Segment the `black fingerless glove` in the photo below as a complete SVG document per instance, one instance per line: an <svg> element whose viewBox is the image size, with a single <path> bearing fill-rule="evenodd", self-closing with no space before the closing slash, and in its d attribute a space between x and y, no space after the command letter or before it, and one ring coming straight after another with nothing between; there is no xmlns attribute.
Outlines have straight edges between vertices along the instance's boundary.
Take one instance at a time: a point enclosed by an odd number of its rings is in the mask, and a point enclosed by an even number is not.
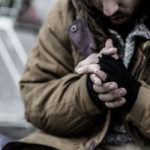
<svg viewBox="0 0 150 150"><path fill-rule="evenodd" d="M122 107L124 107L126 111L130 111L130 110L134 104L137 97L140 86L140 83L135 80L128 72L121 60L122 59L115 59L110 56L104 55L102 55L102 58L99 58L99 63L102 71L103 71L107 74L107 78L105 82L115 81L118 85L120 87L122 87L126 89L127 91L127 93L125 97L126 99L126 104Z"/></svg>

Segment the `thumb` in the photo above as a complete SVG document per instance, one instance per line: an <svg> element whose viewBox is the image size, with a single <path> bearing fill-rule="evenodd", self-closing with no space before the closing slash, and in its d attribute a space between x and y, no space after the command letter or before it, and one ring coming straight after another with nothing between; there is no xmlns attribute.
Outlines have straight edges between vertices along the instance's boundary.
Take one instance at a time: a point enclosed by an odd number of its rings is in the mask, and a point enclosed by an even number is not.
<svg viewBox="0 0 150 150"><path fill-rule="evenodd" d="M113 48L114 47L112 39L107 39L105 43L105 47L108 48Z"/></svg>
<svg viewBox="0 0 150 150"><path fill-rule="evenodd" d="M107 39L105 43L105 48L110 49L110 48L114 48L113 42L112 39ZM114 57L112 58L119 59L119 57L117 53L117 52L111 56Z"/></svg>

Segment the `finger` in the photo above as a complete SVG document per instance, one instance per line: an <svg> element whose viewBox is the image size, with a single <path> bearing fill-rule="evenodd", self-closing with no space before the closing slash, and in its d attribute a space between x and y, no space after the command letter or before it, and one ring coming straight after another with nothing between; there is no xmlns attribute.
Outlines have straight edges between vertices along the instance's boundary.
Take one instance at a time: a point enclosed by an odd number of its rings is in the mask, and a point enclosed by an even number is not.
<svg viewBox="0 0 150 150"><path fill-rule="evenodd" d="M117 48L108 48L110 49L105 48L103 49L102 49L101 53L107 55L113 55L117 53Z"/></svg>
<svg viewBox="0 0 150 150"><path fill-rule="evenodd" d="M118 58L119 60L119 56L116 52L116 54L112 55L113 58L117 60Z"/></svg>
<svg viewBox="0 0 150 150"><path fill-rule="evenodd" d="M112 39L107 39L105 43L105 47L108 48L113 48L114 47Z"/></svg>
<svg viewBox="0 0 150 150"><path fill-rule="evenodd" d="M105 102L105 106L109 108L117 108L122 106L126 103L126 99L122 97L114 101L110 102Z"/></svg>
<svg viewBox="0 0 150 150"><path fill-rule="evenodd" d="M108 47L108 51L112 51L112 54L109 55L112 55L113 58L118 59L119 59L119 57L117 53L117 48L116 50L116 54L115 51L110 50L113 48L114 48L113 42L112 39L108 39L107 41L106 39L105 46L107 49ZM114 52L114 53L113 54L113 52Z"/></svg>
<svg viewBox="0 0 150 150"><path fill-rule="evenodd" d="M126 91L124 88L120 88L118 89L117 89L113 91L107 93L101 94L98 95L99 99L102 101L107 102L112 101L121 97L125 96L127 92Z"/></svg>
<svg viewBox="0 0 150 150"><path fill-rule="evenodd" d="M105 46L102 50L101 49L100 56L103 54L107 55L111 55L113 58L118 59L119 59L119 57L117 53L117 47L116 49L113 45L113 41L110 39L108 39L107 41L106 39Z"/></svg>
<svg viewBox="0 0 150 150"><path fill-rule="evenodd" d="M97 64L92 64L88 65L85 65L80 67L76 69L76 72L79 74L94 73L98 71L99 69L100 71L100 66Z"/></svg>
<svg viewBox="0 0 150 150"><path fill-rule="evenodd" d="M91 57L87 58L79 63L77 66L77 67L81 67L85 65L94 64L98 63L98 55L93 55L96 57Z"/></svg>
<svg viewBox="0 0 150 150"><path fill-rule="evenodd" d="M102 70L98 69L100 70L96 70L94 73L98 78L104 81L105 81L107 77L106 72L105 74Z"/></svg>
<svg viewBox="0 0 150 150"><path fill-rule="evenodd" d="M109 55L110 52L110 55L113 54L114 50L115 51L117 50L113 48L115 48L113 45L113 41L111 39L107 39L105 43L105 46L99 53L100 58L102 54L105 53L107 54L105 55ZM107 50L110 49L109 51ZM107 51L108 51L108 52L107 53Z"/></svg>
<svg viewBox="0 0 150 150"><path fill-rule="evenodd" d="M79 74L86 74L89 73L97 75L96 76L104 81L105 81L105 80L107 76L104 72L100 70L100 66L97 64L93 64L89 65L81 67L75 71Z"/></svg>
<svg viewBox="0 0 150 150"><path fill-rule="evenodd" d="M91 73L90 78L94 85L101 86L102 84L102 80L95 75L96 74L92 74Z"/></svg>
<svg viewBox="0 0 150 150"><path fill-rule="evenodd" d="M83 66L93 64L97 64L99 60L98 59L98 55L99 54L96 53L92 54L88 57L82 61L78 63L78 64L75 69L75 71L79 68Z"/></svg>
<svg viewBox="0 0 150 150"><path fill-rule="evenodd" d="M97 86L95 83L93 86L94 91L100 94L107 93L113 90L118 89L118 86L116 82L108 82L106 83L105 83L100 86Z"/></svg>
<svg viewBox="0 0 150 150"><path fill-rule="evenodd" d="M104 48L101 52L101 54L100 55L104 54L105 55L110 55L115 59L117 59L115 60L119 59L119 55L117 53L117 49L116 48L112 48L108 49ZM100 56L100 57L101 57L102 56Z"/></svg>

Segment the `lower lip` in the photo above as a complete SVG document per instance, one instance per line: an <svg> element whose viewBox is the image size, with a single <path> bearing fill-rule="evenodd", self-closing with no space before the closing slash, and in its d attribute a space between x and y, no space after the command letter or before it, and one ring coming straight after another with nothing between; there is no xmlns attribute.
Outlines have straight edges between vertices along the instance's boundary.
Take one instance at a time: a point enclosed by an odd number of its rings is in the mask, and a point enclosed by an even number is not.
<svg viewBox="0 0 150 150"><path fill-rule="evenodd" d="M127 17L122 17L124 18L114 19L109 20L114 24L120 24L124 23L127 19Z"/></svg>

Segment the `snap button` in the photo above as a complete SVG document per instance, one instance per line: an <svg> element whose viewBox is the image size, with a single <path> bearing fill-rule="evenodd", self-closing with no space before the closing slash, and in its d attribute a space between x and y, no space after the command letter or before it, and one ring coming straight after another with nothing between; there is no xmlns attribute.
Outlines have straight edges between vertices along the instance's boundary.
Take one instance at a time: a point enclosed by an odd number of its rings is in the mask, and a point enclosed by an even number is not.
<svg viewBox="0 0 150 150"><path fill-rule="evenodd" d="M90 42L89 47L92 48L93 46L92 42L91 44Z"/></svg>
<svg viewBox="0 0 150 150"><path fill-rule="evenodd" d="M71 28L71 32L76 32L78 29L76 25L73 25Z"/></svg>

